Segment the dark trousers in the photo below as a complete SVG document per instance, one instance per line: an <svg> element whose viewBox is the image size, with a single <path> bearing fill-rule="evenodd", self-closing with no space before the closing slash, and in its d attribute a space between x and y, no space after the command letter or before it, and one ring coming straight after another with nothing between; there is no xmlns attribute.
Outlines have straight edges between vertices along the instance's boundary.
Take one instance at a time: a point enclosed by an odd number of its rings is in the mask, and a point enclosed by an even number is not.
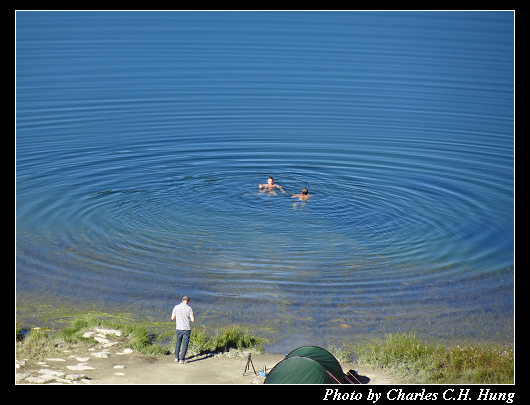
<svg viewBox="0 0 530 405"><path fill-rule="evenodd" d="M190 330L178 330L177 328L176 333L175 359L176 357L180 360L184 360L187 350L191 332ZM182 344L182 350L180 350L181 342ZM179 351L180 353L180 358L179 355Z"/></svg>

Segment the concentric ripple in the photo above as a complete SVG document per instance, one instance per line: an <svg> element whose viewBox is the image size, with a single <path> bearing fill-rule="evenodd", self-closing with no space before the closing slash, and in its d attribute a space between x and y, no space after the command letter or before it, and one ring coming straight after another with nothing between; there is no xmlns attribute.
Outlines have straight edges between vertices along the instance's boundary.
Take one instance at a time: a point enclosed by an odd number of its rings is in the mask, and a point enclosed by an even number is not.
<svg viewBox="0 0 530 405"><path fill-rule="evenodd" d="M166 320L166 311L180 294L192 295L197 318L209 326L235 322L281 329L287 334L365 336L398 330L413 330L437 337L459 336L510 339L513 328L513 84L511 55L502 44L511 42L510 22L500 15L487 22L473 13L453 20L447 15L372 14L340 13L247 14L153 13L148 20L140 13L108 14L35 13L17 18L17 126L16 155L17 290L24 293L126 308L131 312ZM283 189L258 190L270 174ZM305 202L291 196L307 186L312 197ZM485 23L503 28L484 32Z"/></svg>

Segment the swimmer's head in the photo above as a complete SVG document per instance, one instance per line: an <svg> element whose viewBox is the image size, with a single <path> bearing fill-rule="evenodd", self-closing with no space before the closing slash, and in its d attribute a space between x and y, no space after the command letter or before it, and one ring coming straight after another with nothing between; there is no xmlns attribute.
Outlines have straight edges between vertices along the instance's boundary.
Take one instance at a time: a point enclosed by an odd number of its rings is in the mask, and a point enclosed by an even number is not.
<svg viewBox="0 0 530 405"><path fill-rule="evenodd" d="M308 190L305 186L301 191L301 192L303 195L307 195L308 194Z"/></svg>
<svg viewBox="0 0 530 405"><path fill-rule="evenodd" d="M270 185L272 185L274 181L272 176L269 176L267 180L267 183Z"/></svg>

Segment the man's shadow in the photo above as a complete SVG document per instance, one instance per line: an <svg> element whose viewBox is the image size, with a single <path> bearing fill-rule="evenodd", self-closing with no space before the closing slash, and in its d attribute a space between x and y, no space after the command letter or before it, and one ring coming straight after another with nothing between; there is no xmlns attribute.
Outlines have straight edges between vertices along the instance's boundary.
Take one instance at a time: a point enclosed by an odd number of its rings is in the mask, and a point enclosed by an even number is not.
<svg viewBox="0 0 530 405"><path fill-rule="evenodd" d="M192 356L187 359L188 363L190 363L203 360L214 357L217 353L206 351L204 351Z"/></svg>

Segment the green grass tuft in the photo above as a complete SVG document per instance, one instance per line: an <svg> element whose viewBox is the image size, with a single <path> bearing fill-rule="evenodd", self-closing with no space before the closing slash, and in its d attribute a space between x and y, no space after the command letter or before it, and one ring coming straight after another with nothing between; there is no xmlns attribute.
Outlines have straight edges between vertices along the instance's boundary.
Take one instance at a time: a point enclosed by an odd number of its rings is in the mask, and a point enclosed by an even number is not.
<svg viewBox="0 0 530 405"><path fill-rule="evenodd" d="M233 325L222 332L216 331L214 336L210 337L207 334L205 329L200 327L194 328L191 333L188 351L191 355L197 355L212 352L226 352L232 349L253 349L253 351L262 352L262 343L266 343L264 339L251 335L249 332L237 325ZM174 352L174 348L176 337L172 341L173 348L172 352Z"/></svg>
<svg viewBox="0 0 530 405"><path fill-rule="evenodd" d="M358 349L360 356L359 361L370 366L385 368L397 374L408 383L435 383L484 384L514 384L514 353L513 348L500 349L496 347L476 345L470 346L445 348L439 345L428 344L418 341L414 334L391 334L386 337L386 342L380 345L372 345Z"/></svg>

